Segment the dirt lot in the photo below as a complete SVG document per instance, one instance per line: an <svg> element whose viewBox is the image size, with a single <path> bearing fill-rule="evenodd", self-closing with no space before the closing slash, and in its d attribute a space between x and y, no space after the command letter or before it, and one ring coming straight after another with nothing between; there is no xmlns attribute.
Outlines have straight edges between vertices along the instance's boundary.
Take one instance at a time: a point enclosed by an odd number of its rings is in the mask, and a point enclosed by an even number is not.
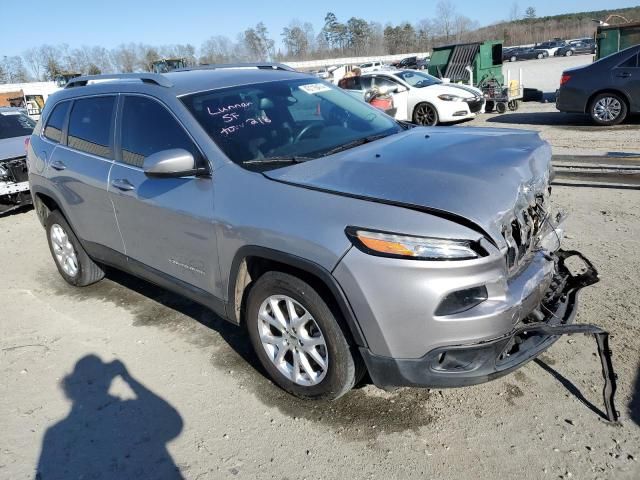
<svg viewBox="0 0 640 480"><path fill-rule="evenodd" d="M588 155L601 155L626 153L640 154L640 116L631 117L623 124L611 127L594 126L586 115L562 113L557 110L554 103L525 102L521 104L519 109L515 112L509 112L501 115L496 113L479 115L476 119L458 125L465 126L472 126L502 128L518 128L539 131L542 138L550 142L552 146L554 154Z"/></svg>
<svg viewBox="0 0 640 480"><path fill-rule="evenodd" d="M0 218L0 241L3 246L0 300L2 304L0 350L0 479L33 478L39 460L44 465L59 464L63 458L85 464L90 458L101 478L175 478L178 469L185 478L336 478L518 478L638 479L640 474L640 278L640 220L638 192L556 188L555 200L571 212L568 246L582 250L601 270L602 282L584 292L578 322L595 322L610 329L619 379L618 407L622 415L622 427L605 424L593 410L602 408L600 368L592 338L574 336L561 339L540 360L507 377L485 385L455 390L403 389L390 393L366 385L333 404L303 403L284 394L264 377L247 347L246 335L201 308L131 277L113 272L103 282L80 290L67 286L55 271L43 232L32 210ZM114 458L127 454L138 471L124 471Z"/></svg>

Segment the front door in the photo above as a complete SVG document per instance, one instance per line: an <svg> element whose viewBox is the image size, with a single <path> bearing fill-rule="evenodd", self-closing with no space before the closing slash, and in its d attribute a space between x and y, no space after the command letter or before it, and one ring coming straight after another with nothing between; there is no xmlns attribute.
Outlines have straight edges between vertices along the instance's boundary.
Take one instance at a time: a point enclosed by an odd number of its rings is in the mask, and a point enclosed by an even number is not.
<svg viewBox="0 0 640 480"><path fill-rule="evenodd" d="M121 101L117 136L119 143L109 181L109 192L115 208L117 220L124 240L126 256L156 271L170 276L211 293L215 292L218 276L217 249L213 221L213 183L211 177L157 178L146 177L142 167L145 157L157 152L173 148L182 148L192 153L199 163L205 161L198 148L182 126L163 104L151 97L139 95L121 96Z"/></svg>

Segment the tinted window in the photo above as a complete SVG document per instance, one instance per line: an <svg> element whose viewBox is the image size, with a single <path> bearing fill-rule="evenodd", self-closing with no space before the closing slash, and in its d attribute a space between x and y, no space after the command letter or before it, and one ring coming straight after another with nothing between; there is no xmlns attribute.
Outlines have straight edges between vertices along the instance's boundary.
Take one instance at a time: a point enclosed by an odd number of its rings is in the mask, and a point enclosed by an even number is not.
<svg viewBox="0 0 640 480"><path fill-rule="evenodd" d="M308 159L319 159L336 148L373 135L389 135L402 130L397 124L381 112L342 90L310 78L295 78L209 91L181 97L182 101L204 129L230 159L249 168L279 168L293 157Z"/></svg>
<svg viewBox="0 0 640 480"><path fill-rule="evenodd" d="M68 131L68 145L75 149L95 155L105 157L111 157L110 138L110 130L115 101L115 96L105 96L80 99L76 100L73 105L70 117Z"/></svg>
<svg viewBox="0 0 640 480"><path fill-rule="evenodd" d="M194 144L181 126L169 112L166 108L156 101L145 97L135 96L127 96L124 102L121 133L122 161L133 166L142 167L144 158L159 151L175 148L181 148L191 152L197 160L200 154Z"/></svg>
<svg viewBox="0 0 640 480"><path fill-rule="evenodd" d="M638 66L638 54L635 55L629 58L620 64L619 67L624 68L637 68Z"/></svg>
<svg viewBox="0 0 640 480"><path fill-rule="evenodd" d="M47 124L44 130L44 136L53 141L58 143L62 141L62 134L64 123L70 103L71 102L62 102L54 107L54 109L49 117Z"/></svg>
<svg viewBox="0 0 640 480"><path fill-rule="evenodd" d="M353 76L355 77L347 77L340 80L339 85L341 88L351 90L366 90L371 88L371 77Z"/></svg>
<svg viewBox="0 0 640 480"><path fill-rule="evenodd" d="M22 113L13 111L0 111L0 139L3 139L31 135L35 124L30 118Z"/></svg>

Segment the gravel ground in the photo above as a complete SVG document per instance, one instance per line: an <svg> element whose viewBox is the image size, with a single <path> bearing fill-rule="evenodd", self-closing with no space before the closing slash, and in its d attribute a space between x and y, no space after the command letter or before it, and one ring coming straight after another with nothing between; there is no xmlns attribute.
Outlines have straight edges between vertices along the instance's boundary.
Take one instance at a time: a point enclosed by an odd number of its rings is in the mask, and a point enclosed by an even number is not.
<svg viewBox="0 0 640 480"><path fill-rule="evenodd" d="M585 291L577 321L598 323L611 330L615 366L619 376L618 402L622 426L610 426L592 410L602 408L600 368L593 339L582 336L563 337L539 360L508 376L485 385L453 390L402 389L389 393L367 385L330 404L301 402L283 393L264 377L248 348L245 334L196 305L126 275L115 273L94 286L78 289L67 286L54 269L43 232L32 210L0 218L0 239L4 254L0 277L1 327L0 348L0 479L32 479L37 465L59 465L64 461L84 463L91 459L98 478L248 478L307 479L381 478L520 478L637 479L640 475L640 303L638 292L640 288L640 217L638 192L556 188L554 199L571 213L567 246L580 249L599 267L603 281ZM115 458L127 454L132 470L124 470Z"/></svg>
<svg viewBox="0 0 640 480"><path fill-rule="evenodd" d="M470 121L458 124L458 126L469 126L503 128L515 128L539 131L543 139L547 140L552 146L554 154L593 155L640 154L640 116L629 117L623 124L610 127L594 126L587 115L562 113L557 110L554 103L525 102L520 104L520 108L515 112L508 112L501 115L496 113L482 114Z"/></svg>

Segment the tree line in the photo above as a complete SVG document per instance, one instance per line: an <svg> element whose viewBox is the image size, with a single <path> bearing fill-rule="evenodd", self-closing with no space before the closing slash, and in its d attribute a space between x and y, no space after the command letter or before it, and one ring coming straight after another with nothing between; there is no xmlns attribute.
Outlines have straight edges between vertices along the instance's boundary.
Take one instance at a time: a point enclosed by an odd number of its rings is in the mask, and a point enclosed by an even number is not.
<svg viewBox="0 0 640 480"><path fill-rule="evenodd" d="M603 19L613 12L640 20L640 7L607 11L586 12L538 18L534 7L528 7L521 13L517 2L512 3L507 20L480 28L477 22L458 12L452 0L439 0L436 6L436 16L418 21L384 25L357 17L341 20L333 11L326 14L322 28L316 33L311 23L292 20L277 37L273 37L262 22L241 32L234 39L224 36L212 36L198 48L191 44L180 44L157 46L140 43L122 44L112 49L96 46L71 47L67 45L43 45L26 50L19 56L3 57L0 61L0 83L13 83L34 80L50 80L60 73L72 72L86 74L145 71L150 71L154 61L164 58L183 58L188 65L272 60L277 61L296 61L351 56L368 56L430 51L433 47L446 44L499 39L510 45L530 44L554 38L575 38L593 35L595 28L592 18Z"/></svg>

